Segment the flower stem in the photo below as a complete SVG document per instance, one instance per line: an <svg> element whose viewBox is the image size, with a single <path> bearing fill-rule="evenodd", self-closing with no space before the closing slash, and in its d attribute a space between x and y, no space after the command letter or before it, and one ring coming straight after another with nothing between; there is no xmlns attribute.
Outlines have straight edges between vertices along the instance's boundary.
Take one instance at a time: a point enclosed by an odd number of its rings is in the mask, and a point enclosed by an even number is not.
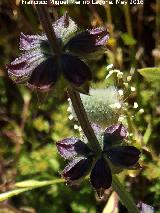
<svg viewBox="0 0 160 213"><path fill-rule="evenodd" d="M123 204L127 209L129 213L140 213L140 212L137 207L129 193L127 192L121 183L118 179L116 175L112 175L112 186L115 191L116 191L119 196L120 199Z"/></svg>
<svg viewBox="0 0 160 213"><path fill-rule="evenodd" d="M94 149L96 153L99 152L97 153L101 152L101 149L99 143L91 126L86 113L82 102L80 96L80 94L73 89L72 88L68 88L68 94L70 98L75 112L79 122L86 137L87 137L88 141L89 144L93 151Z"/></svg>
<svg viewBox="0 0 160 213"><path fill-rule="evenodd" d="M125 5L123 5L123 7L125 19L126 24L127 32L133 39L134 37L132 26L131 16L130 12L129 1L127 0L126 2L128 3ZM135 53L135 49L134 45L131 45L130 47L130 51L131 65L134 67L136 67L136 62Z"/></svg>
<svg viewBox="0 0 160 213"><path fill-rule="evenodd" d="M42 26L45 31L47 37L49 41L50 46L54 53L56 53L58 56L61 52L61 50L53 28L52 26L51 19L50 17L47 9L46 6L38 4L36 6L37 12L39 16L39 18L41 22Z"/></svg>

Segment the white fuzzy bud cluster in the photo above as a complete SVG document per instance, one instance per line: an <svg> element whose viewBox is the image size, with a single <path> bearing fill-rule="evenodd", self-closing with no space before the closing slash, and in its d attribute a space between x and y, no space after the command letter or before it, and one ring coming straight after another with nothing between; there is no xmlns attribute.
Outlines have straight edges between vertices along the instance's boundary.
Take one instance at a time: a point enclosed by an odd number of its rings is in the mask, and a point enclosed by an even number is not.
<svg viewBox="0 0 160 213"><path fill-rule="evenodd" d="M120 91L121 95L119 93L117 89L113 86L103 89L91 89L90 92L90 96L89 96L82 94L81 93L81 98L88 116L89 120L94 123L96 123L102 126L103 127L113 124L117 122L120 115L122 111L122 105L121 100L122 96L122 90L121 93Z"/></svg>
<svg viewBox="0 0 160 213"><path fill-rule="evenodd" d="M122 100L122 92L118 92L118 91L114 86L110 86L110 87L103 89L90 89L90 96L82 94L80 96L88 117L91 122L96 123L103 127L116 123L118 120L123 108L122 105L121 98ZM73 117L76 118L75 112L74 111L70 99L69 101L70 107L69 105L68 111L73 113L69 115L69 119L73 119Z"/></svg>

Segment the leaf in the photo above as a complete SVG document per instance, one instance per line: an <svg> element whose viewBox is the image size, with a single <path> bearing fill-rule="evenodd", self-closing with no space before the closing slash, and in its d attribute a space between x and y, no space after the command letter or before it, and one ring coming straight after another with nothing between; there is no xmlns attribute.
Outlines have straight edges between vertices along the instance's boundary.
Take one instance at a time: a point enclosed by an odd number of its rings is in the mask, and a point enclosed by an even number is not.
<svg viewBox="0 0 160 213"><path fill-rule="evenodd" d="M154 82L160 81L160 67L150 67L152 68L148 68L138 69L138 72L149 81L156 81Z"/></svg>
<svg viewBox="0 0 160 213"><path fill-rule="evenodd" d="M147 144L149 140L152 133L152 128L150 123L149 123L143 137L143 141L145 145Z"/></svg>
<svg viewBox="0 0 160 213"><path fill-rule="evenodd" d="M4 201L8 199L21 193L32 189L33 188L24 188L20 189L17 189L7 192L0 194L0 202Z"/></svg>
<svg viewBox="0 0 160 213"><path fill-rule="evenodd" d="M24 188L28 187L26 188L32 187L30 188L35 188L45 186L54 184L64 182L64 180L62 179L54 179L56 180L42 181L32 180L28 180L16 183L15 186L17 187Z"/></svg>
<svg viewBox="0 0 160 213"><path fill-rule="evenodd" d="M26 191L33 190L33 189L41 187L55 184L64 182L64 180L62 179L56 179L54 180L46 181L42 181L30 180L19 182L14 185L17 187L22 187L17 189L16 189L6 192L0 194L0 202L4 201L10 198Z"/></svg>

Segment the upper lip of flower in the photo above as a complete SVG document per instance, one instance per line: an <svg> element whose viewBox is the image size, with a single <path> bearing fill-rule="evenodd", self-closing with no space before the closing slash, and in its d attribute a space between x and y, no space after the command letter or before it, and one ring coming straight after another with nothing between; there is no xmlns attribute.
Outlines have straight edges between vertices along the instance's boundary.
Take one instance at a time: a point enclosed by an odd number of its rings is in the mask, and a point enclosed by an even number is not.
<svg viewBox="0 0 160 213"><path fill-rule="evenodd" d="M109 36L107 30L104 28L97 28L77 33L77 26L71 18L66 14L52 24L58 41L62 49L61 55L57 58L55 53L51 50L46 36L45 34L39 35L25 35L21 32L20 41L20 48L23 52L23 55L12 62L8 66L8 74L14 81L18 83L22 83L27 82L29 87L33 89L38 89L43 91L51 88L57 81L60 74L63 73L66 80L76 87L79 87L85 83L86 81L91 80L91 72L88 66L82 59L83 58L95 52L104 51L104 48ZM55 62L51 62L52 59Z"/></svg>
<svg viewBox="0 0 160 213"><path fill-rule="evenodd" d="M104 190L110 187L112 182L111 167L110 169L111 164L115 164L117 166L124 168L132 167L139 159L140 151L136 148L132 146L121 145L122 140L127 136L127 131L122 124L116 124L118 125L113 125L107 128L104 133L104 138L103 142L104 144L102 153L97 157L93 151L88 147L88 145L83 142L79 139L75 138L68 138L56 143L59 152L62 157L71 161L67 167L66 167L62 173L62 176L67 180L72 182L76 181L91 171L90 177L92 185L96 190L99 195L103 194ZM110 137L111 141L116 138L118 144L108 143ZM92 126L97 133L98 133L98 126ZM108 160L110 162L108 165Z"/></svg>

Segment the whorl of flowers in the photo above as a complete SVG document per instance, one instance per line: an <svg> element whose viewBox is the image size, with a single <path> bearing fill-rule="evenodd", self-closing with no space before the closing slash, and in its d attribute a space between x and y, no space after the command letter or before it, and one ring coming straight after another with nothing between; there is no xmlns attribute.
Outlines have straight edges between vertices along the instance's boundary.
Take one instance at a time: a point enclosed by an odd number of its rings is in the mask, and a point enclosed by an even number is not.
<svg viewBox="0 0 160 213"><path fill-rule="evenodd" d="M22 51L22 55L16 59L7 66L9 75L14 82L19 83L26 83L30 88L38 90L45 91L51 89L56 83L62 74L65 79L69 83L76 88L80 87L87 81L91 80L92 76L89 68L85 61L88 57L92 58L94 54L96 56L102 53L107 49L105 45L109 37L108 32L105 28L98 28L87 30L80 32L75 22L66 14L56 21L52 26L59 44L60 50L60 54L58 54L51 49L49 43L45 34L37 35L25 35L21 32L20 41L20 50Z"/></svg>
<svg viewBox="0 0 160 213"><path fill-rule="evenodd" d="M96 190L99 196L101 197L106 189L110 188L112 181L112 174L114 171L114 166L118 167L118 172L124 168L132 168L137 162L139 158L140 152L138 149L133 146L128 146L124 144L124 140L127 136L127 131L125 127L121 124L112 125L107 128L103 131L99 126L94 124L92 126L96 135L98 135L99 140L101 148L101 153L96 153L88 145L87 141L83 141L78 138L66 138L61 141L57 142L57 148L61 156L65 159L69 160L69 164L65 168L62 173L62 177L72 184L76 183L80 181L82 177L87 176L85 175L90 174L90 180L92 185Z"/></svg>

